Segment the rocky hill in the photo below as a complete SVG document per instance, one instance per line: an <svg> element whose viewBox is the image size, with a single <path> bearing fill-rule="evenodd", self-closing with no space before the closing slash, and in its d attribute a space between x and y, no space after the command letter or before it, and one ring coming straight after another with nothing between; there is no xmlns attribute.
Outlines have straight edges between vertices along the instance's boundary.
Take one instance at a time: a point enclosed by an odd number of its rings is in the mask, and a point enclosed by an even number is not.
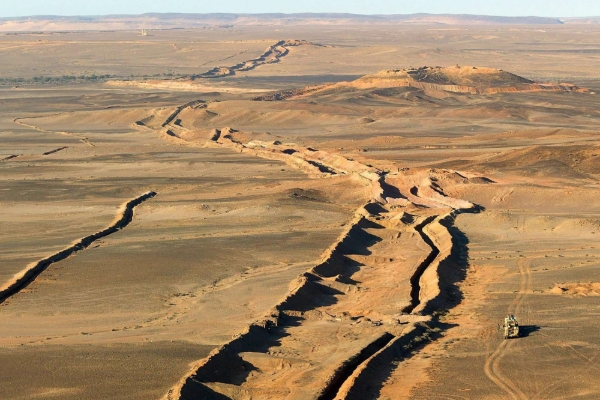
<svg viewBox="0 0 600 400"><path fill-rule="evenodd" d="M460 93L487 94L503 92L542 90L565 91L586 91L569 83L539 83L502 70L470 66L456 66L449 67L425 67L395 70L387 70L371 75L367 75L352 82L342 84L344 85L363 89L368 88L408 87L413 87L424 89L441 90Z"/></svg>

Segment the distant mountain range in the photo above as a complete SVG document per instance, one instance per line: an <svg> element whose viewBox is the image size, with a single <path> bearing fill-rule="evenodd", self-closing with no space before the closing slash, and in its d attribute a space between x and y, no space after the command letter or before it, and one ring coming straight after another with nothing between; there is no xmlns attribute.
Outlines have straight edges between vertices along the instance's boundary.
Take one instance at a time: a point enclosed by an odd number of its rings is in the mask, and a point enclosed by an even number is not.
<svg viewBox="0 0 600 400"><path fill-rule="evenodd" d="M224 28L237 26L316 25L331 24L335 25L354 24L377 24L381 25L400 24L476 25L547 25L570 24L600 24L600 17L572 18L521 17L506 17L496 16L440 14L371 15L323 13L273 14L206 14L150 13L139 15L73 16L40 16L5 18L0 18L0 32L45 31L86 30L158 29L192 28L205 27L220 27Z"/></svg>

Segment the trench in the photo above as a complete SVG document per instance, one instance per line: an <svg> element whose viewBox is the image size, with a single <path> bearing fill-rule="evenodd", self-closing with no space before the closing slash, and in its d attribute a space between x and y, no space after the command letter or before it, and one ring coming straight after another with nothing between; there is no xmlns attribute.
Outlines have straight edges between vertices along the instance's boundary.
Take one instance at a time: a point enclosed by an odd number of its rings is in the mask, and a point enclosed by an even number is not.
<svg viewBox="0 0 600 400"><path fill-rule="evenodd" d="M155 196L156 192L150 191L126 203L120 218L107 228L81 239L69 247L39 261L19 277L16 277L13 282L9 283L6 288L0 291L0 305L14 295L18 293L29 285L43 272L52 264L63 260L75 253L85 249L98 240L114 233L128 226L132 221L135 207L147 200Z"/></svg>
<svg viewBox="0 0 600 400"><path fill-rule="evenodd" d="M165 127L175 120L180 113L187 108L192 107L201 106L207 104L202 100L194 100L176 108L176 110L171 114L169 116L161 126ZM137 121L140 122L142 121Z"/></svg>
<svg viewBox="0 0 600 400"><path fill-rule="evenodd" d="M238 72L245 72L253 70L261 66L280 62L281 59L289 54L288 46L295 46L294 44L290 44L284 39L269 47L258 57L250 60L244 61L230 67L218 66L204 73L189 76L193 80L200 78L221 78L233 76Z"/></svg>
<svg viewBox="0 0 600 400"><path fill-rule="evenodd" d="M50 155L66 149L69 147L64 146L66 147L62 147L46 152L42 154L44 155Z"/></svg>
<svg viewBox="0 0 600 400"><path fill-rule="evenodd" d="M338 173L331 168L319 162L310 160L304 160L308 163L314 166L319 169L320 172L332 175L336 175Z"/></svg>
<svg viewBox="0 0 600 400"><path fill-rule="evenodd" d="M375 359L379 360L382 355L386 357L402 353L405 358L411 355L409 349L415 350L433 335L428 326L417 326L415 330L407 335L396 336L389 332L383 332L363 348L351 355L332 372L330 372L326 382L319 382L319 392L315 398L322 400L332 400L341 395L340 391L346 382L350 381L364 363L370 363ZM423 229L435 221L441 215L433 215L425 218L413 227L430 249L428 253L415 269L410 279L410 304L400 311L411 314L421 303L421 289L420 282L423 275L441 253L441 251ZM232 371L227 369L213 370L205 362L194 369L175 386L171 390L167 398L172 399L179 399L195 397L204 398L200 392L195 392L194 377L205 372L219 374L197 383L205 383L210 382L231 384L226 378ZM321 173L335 174L337 170L318 161L307 159L309 156L303 154L299 157L297 149L285 148L278 153L297 158L319 169ZM399 189L385 183L385 179L381 179L383 194L393 198L407 198L400 193ZM300 296L298 291L294 291L281 303L275 307L279 316L285 313L286 306L292 297ZM228 139L232 144L245 148L244 143L235 141L227 133L222 139ZM254 154L260 157L269 158L270 152L257 150ZM419 188L415 186L409 189L411 194L418 197ZM219 131L215 130L212 140L220 139ZM223 346L219 353L209 360L222 355L227 347ZM248 348L243 347L232 352L237 355ZM234 386L241 388L245 382L237 382ZM365 372L359 372L358 376L362 377ZM311 271L316 273L317 265ZM307 151L317 151L307 147ZM304 301L301 297L294 301ZM218 393L223 398L229 397ZM309 306L310 311L315 306ZM232 398L238 398L236 393ZM320 266L328 262L324 261Z"/></svg>
<svg viewBox="0 0 600 400"><path fill-rule="evenodd" d="M416 269L413 275L410 279L411 285L411 304L402 309L402 312L407 313L411 313L416 307L420 305L420 280L423 274L439 254L440 252L428 235L423 231L424 227L433 222L436 218L436 216L431 216L426 219L415 227L415 231L417 231L425 243L432 249L428 256L420 264Z"/></svg>
<svg viewBox="0 0 600 400"><path fill-rule="evenodd" d="M327 386L317 399L320 400L334 400L343 384L349 379L358 367L390 343L395 337L395 336L389 333L386 333L361 350L360 352L346 362L337 370Z"/></svg>

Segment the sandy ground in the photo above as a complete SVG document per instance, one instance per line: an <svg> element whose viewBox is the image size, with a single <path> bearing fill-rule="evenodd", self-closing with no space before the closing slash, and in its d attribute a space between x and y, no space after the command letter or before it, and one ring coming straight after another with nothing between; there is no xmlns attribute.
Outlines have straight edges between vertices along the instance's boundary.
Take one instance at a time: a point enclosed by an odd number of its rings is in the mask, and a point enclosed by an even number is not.
<svg viewBox="0 0 600 400"><path fill-rule="evenodd" d="M0 51L12 56L0 76L13 78L87 73L139 76L128 82L0 86L0 338L1 398L162 398L427 399L442 398L507 399L598 398L598 268L600 231L598 122L596 28L571 25L552 27L379 27L278 28L242 27L236 30L158 31L144 38L132 32L52 34L40 42L38 35L0 36ZM392 68L426 65L495 67L535 80L576 83L590 91L521 91L491 94L458 93L431 86L425 88L336 83ZM170 73L200 75L216 67L228 68L247 61L229 77L168 80L140 76ZM61 253L86 237L90 243L25 280L34 263ZM503 340L498 327L506 313L516 314L524 334L516 340ZM95 237L124 216L124 204L149 191L157 194L132 207L131 221L108 234ZM283 38L308 41L277 48L271 62L260 62L260 54ZM72 66L53 64L56 52L74 53ZM282 100L265 102L278 90ZM97 62L110 53L108 64Z"/></svg>

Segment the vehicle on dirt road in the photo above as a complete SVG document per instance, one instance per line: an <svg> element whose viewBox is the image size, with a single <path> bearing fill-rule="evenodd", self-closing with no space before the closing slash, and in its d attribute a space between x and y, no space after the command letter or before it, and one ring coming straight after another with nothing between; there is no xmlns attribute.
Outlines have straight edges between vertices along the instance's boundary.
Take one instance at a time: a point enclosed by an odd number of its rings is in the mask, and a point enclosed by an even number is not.
<svg viewBox="0 0 600 400"><path fill-rule="evenodd" d="M514 315L510 314L504 319L504 323L503 327L504 331L504 338L506 339L519 337L519 326L518 322L514 316Z"/></svg>

